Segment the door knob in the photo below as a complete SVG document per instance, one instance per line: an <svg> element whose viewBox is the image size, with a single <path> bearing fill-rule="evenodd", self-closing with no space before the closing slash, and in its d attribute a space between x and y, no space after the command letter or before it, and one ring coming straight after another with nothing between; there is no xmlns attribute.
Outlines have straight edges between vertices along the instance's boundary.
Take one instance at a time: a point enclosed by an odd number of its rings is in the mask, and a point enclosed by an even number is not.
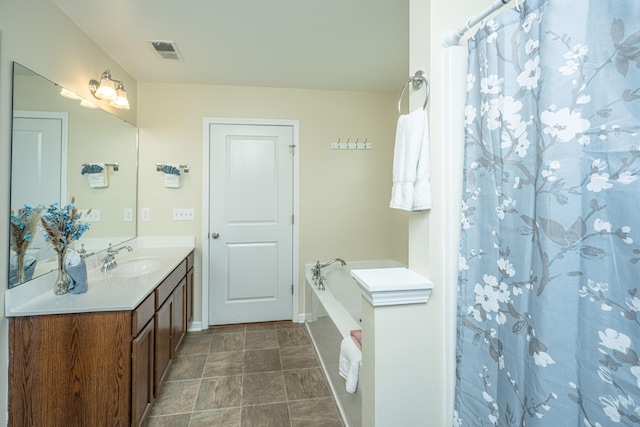
<svg viewBox="0 0 640 427"><path fill-rule="evenodd" d="M213 232L211 235L212 238L215 239L219 238L219 233L217 232Z"/></svg>

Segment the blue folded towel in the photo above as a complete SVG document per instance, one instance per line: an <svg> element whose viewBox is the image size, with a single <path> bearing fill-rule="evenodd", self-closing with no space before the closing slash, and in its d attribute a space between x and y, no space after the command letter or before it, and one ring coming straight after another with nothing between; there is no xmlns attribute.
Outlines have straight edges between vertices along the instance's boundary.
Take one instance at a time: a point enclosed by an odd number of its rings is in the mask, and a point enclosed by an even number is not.
<svg viewBox="0 0 640 427"><path fill-rule="evenodd" d="M173 165L165 165L160 169L163 173L167 174L180 176L181 173L180 172L179 168Z"/></svg>
<svg viewBox="0 0 640 427"><path fill-rule="evenodd" d="M99 173L103 172L104 168L101 164L91 163L93 164L87 164L83 165L81 172L82 175L87 174Z"/></svg>
<svg viewBox="0 0 640 427"><path fill-rule="evenodd" d="M86 264L83 259L79 264L75 265L67 265L66 268L67 276L68 274L70 280L69 287L69 293L76 294L85 293L87 290L87 269Z"/></svg>

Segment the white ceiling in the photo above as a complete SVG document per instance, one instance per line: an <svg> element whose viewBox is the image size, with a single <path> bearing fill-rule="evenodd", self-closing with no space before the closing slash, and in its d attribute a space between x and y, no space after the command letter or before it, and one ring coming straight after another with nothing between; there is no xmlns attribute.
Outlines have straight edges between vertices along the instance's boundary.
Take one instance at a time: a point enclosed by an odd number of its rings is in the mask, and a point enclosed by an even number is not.
<svg viewBox="0 0 640 427"><path fill-rule="evenodd" d="M334 90L395 91L401 89L408 76L408 15L409 11L408 0L123 0L98 1L76 0L50 0L58 7L138 82L164 82L299 88ZM148 44L149 40L175 41L185 61L161 60Z"/></svg>

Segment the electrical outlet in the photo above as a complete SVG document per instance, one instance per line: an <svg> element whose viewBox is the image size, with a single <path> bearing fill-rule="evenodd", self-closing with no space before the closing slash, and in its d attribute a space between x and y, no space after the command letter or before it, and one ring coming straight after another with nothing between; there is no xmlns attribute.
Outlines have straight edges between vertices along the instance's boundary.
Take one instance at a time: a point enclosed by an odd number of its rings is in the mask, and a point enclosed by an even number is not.
<svg viewBox="0 0 640 427"><path fill-rule="evenodd" d="M124 221L127 222L132 222L133 220L134 215L133 212L133 208L124 208Z"/></svg>
<svg viewBox="0 0 640 427"><path fill-rule="evenodd" d="M173 220L194 220L195 215L194 210L193 208L174 208L173 211Z"/></svg>
<svg viewBox="0 0 640 427"><path fill-rule="evenodd" d="M337 142L331 142L330 144L330 148L333 150L335 150L339 148L339 146Z"/></svg>
<svg viewBox="0 0 640 427"><path fill-rule="evenodd" d="M141 220L142 221L150 221L150 208L141 208L141 214L140 212Z"/></svg>

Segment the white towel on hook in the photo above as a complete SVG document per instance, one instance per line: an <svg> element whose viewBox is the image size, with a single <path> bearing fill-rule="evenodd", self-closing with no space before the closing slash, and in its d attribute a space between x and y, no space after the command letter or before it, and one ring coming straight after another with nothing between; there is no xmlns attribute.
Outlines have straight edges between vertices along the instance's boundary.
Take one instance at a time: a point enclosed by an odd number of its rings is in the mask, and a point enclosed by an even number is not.
<svg viewBox="0 0 640 427"><path fill-rule="evenodd" d="M357 388L362 357L361 349L360 351L351 336L343 338L341 345L339 357L339 373L346 381L345 386L347 393L354 393Z"/></svg>
<svg viewBox="0 0 640 427"><path fill-rule="evenodd" d="M429 142L429 133L427 113L422 107L409 114L400 116L397 124L393 165L393 181L390 207L410 211L419 211L431 208L430 167Z"/></svg>

